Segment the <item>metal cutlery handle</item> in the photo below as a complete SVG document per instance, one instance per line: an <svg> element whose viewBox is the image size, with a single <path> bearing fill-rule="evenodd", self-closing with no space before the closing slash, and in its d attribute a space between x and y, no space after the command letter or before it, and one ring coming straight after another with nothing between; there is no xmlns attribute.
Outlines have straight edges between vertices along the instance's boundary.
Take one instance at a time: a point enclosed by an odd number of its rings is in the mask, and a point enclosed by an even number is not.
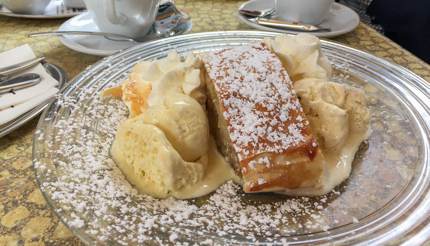
<svg viewBox="0 0 430 246"><path fill-rule="evenodd" d="M324 28L312 25L307 24L295 23L282 20L274 19L260 18L256 18L256 22L261 25L290 30L299 31L313 32L318 31L322 32L331 31L329 28Z"/></svg>
<svg viewBox="0 0 430 246"><path fill-rule="evenodd" d="M245 16L250 17L258 17L263 18L261 17L266 17L273 14L275 11L275 9L274 8L270 9L256 10L242 9L244 8L240 9L239 8L239 13Z"/></svg>
<svg viewBox="0 0 430 246"><path fill-rule="evenodd" d="M9 66L5 67L0 69L0 76L5 76L17 73L24 70L32 67L36 65L45 59L45 57L39 57L41 58L36 58L22 62Z"/></svg>
<svg viewBox="0 0 430 246"><path fill-rule="evenodd" d="M98 36L102 36L114 41L129 41L136 42L133 38L126 36L118 34L102 32L79 31L51 31L49 32L40 32L32 33L28 34L29 37L48 36L54 36L75 35L85 35Z"/></svg>
<svg viewBox="0 0 430 246"><path fill-rule="evenodd" d="M8 92L12 90L17 90L26 88L37 84L41 81L41 77L39 74L33 73L29 73L21 75L20 75L6 80L1 82L0 85L0 93L3 93Z"/></svg>

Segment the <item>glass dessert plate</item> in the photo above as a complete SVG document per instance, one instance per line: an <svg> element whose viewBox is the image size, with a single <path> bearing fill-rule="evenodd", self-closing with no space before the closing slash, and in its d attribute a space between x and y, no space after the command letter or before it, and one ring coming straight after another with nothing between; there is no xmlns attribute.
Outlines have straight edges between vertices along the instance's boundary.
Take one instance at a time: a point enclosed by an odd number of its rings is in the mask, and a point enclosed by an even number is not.
<svg viewBox="0 0 430 246"><path fill-rule="evenodd" d="M33 159L37 180L47 201L63 222L86 243L131 244L149 243L196 242L209 244L254 243L277 243L300 244L319 243L348 244L356 243L377 244L405 242L419 244L430 238L430 104L430 84L406 69L361 51L328 41L322 41L322 49L333 65L335 71L332 81L348 84L363 89L366 93L371 113L371 123L372 133L357 153L350 178L329 194L316 198L290 197L273 194L243 194L239 186L229 182L210 195L198 199L182 201L173 199L158 200L138 193L130 186L109 156L109 148L114 138L117 125L127 116L126 108L120 101L100 98L101 90L124 81L128 72L138 61L162 58L175 49L180 54L191 52L198 53L238 45L242 45L279 35L275 33L250 31L234 31L191 34L151 42L131 48L102 60L77 76L63 91L63 96L52 103L42 116L34 136Z"/></svg>

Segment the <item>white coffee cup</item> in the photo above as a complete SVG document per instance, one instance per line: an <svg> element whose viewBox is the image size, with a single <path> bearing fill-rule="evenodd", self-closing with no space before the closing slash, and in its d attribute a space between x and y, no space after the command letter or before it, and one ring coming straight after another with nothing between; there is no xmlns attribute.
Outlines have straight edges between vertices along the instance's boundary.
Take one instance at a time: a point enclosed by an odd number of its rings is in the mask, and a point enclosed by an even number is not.
<svg viewBox="0 0 430 246"><path fill-rule="evenodd" d="M335 0L276 0L276 12L279 17L285 20L309 24L316 25L320 24L328 15L332 4Z"/></svg>
<svg viewBox="0 0 430 246"><path fill-rule="evenodd" d="M159 0L84 0L86 6L94 21L100 30L100 31L124 35L137 39L143 38L147 34L155 20L159 4Z"/></svg>
<svg viewBox="0 0 430 246"><path fill-rule="evenodd" d="M68 8L85 8L85 2L84 4L83 0L64 0L64 5Z"/></svg>
<svg viewBox="0 0 430 246"><path fill-rule="evenodd" d="M3 5L8 9L14 13L25 14L31 14L36 15L45 13L44 12L46 7L47 7L51 0L3 0Z"/></svg>

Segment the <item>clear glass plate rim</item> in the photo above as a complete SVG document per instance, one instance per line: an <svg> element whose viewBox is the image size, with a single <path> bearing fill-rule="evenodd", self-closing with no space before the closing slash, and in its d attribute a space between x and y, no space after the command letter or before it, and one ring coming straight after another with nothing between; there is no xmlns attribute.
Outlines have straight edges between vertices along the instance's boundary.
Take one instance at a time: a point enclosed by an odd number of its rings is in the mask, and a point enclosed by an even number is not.
<svg viewBox="0 0 430 246"><path fill-rule="evenodd" d="M151 45L155 47L163 46L163 43L175 43L176 40L184 40L198 38L202 39L207 38L221 39L226 37L239 39L243 38L254 37L257 39L264 37L272 37L279 34L275 33L254 31L241 31L239 32L236 31L232 32L217 32L193 34L184 35L163 40L154 41L131 48L110 57L104 59L95 64L76 77L63 91L67 95L72 93L76 85L87 82L86 80L87 76L91 78L93 74L97 74L99 70L103 73L105 66L108 61L114 61L125 56L129 53L137 52L137 51L151 48ZM356 54L369 60L373 60L376 63L383 64L381 65L390 68L401 75L411 78L413 78L413 82L420 83L414 86L420 91L430 91L430 87L427 82L407 69L384 60L362 51L357 50L344 45L322 40L324 48L340 48ZM38 125L38 129L43 129L43 120L48 112L55 103L54 101L44 113ZM33 149L37 150L37 141L34 141ZM425 150L427 151L428 145L427 145ZM428 169L425 173L428 175ZM35 140L37 137L35 133ZM37 169L36 171L36 177L37 175Z"/></svg>

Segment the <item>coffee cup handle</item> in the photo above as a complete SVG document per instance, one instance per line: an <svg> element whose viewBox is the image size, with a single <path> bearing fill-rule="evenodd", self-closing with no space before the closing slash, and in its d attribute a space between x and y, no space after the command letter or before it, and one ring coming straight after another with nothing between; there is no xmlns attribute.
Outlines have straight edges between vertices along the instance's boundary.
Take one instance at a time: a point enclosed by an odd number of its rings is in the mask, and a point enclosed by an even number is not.
<svg viewBox="0 0 430 246"><path fill-rule="evenodd" d="M104 0L103 8L104 6L104 12L108 20L113 24L119 24L123 21L120 15L117 14L116 5L115 0Z"/></svg>

